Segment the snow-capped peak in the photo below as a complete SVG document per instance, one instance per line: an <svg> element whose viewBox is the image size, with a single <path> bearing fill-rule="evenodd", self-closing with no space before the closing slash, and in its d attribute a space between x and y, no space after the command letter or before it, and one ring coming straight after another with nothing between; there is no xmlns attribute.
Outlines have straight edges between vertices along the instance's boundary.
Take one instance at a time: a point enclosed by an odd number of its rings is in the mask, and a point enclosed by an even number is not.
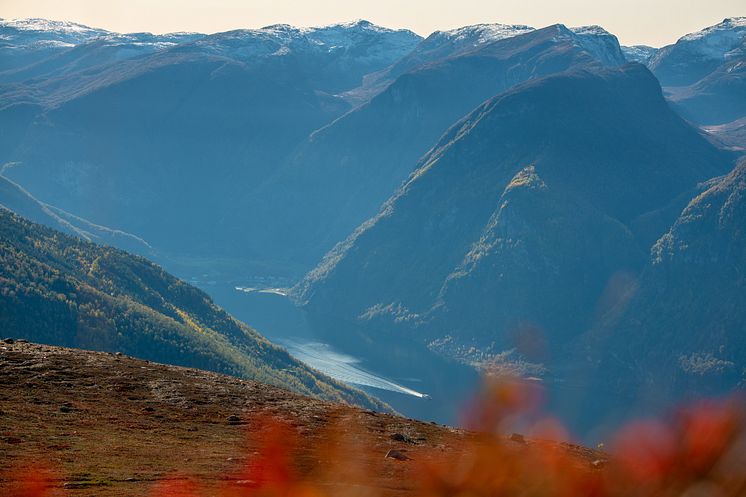
<svg viewBox="0 0 746 497"><path fill-rule="evenodd" d="M574 27L568 28L574 33L580 35L607 36L613 36L606 30L602 27L597 25L589 25L585 26Z"/></svg>
<svg viewBox="0 0 746 497"><path fill-rule="evenodd" d="M536 29L525 25L511 25L495 23L496 24L479 24L467 26L445 31L437 31L431 36L447 38L457 43L461 42L477 46L496 41L516 36Z"/></svg>
<svg viewBox="0 0 746 497"><path fill-rule="evenodd" d="M87 35L108 32L105 30L93 28L77 23L66 21L56 21L38 18L28 18L26 19L0 19L0 27L5 28L12 28L21 31L55 32L69 34L83 34Z"/></svg>
<svg viewBox="0 0 746 497"><path fill-rule="evenodd" d="M696 32L688 34L681 38L676 45L685 45L691 50L699 56L717 59L725 58L729 57L730 53L735 50L739 52L746 50L746 17L735 17L726 19L720 23Z"/></svg>
<svg viewBox="0 0 746 497"><path fill-rule="evenodd" d="M297 27L286 24L276 24L257 29L246 29L214 34L206 37L198 43L203 46L240 59L255 57L278 56L301 52L328 53L336 53L355 47L364 51L372 58L384 57L393 59L406 55L422 38L408 30L395 30L382 27L364 20L347 22L318 27Z"/></svg>
<svg viewBox="0 0 746 497"><path fill-rule="evenodd" d="M600 26L594 25L586 26L567 28L576 41L574 42L606 65L615 66L622 65L627 62L616 36L610 33Z"/></svg>
<svg viewBox="0 0 746 497"><path fill-rule="evenodd" d="M711 26L699 31L688 34L682 37L679 41L691 41L704 39L709 37L718 36L725 32L733 31L738 32L743 32L742 37L746 35L746 17L735 17L733 18L726 18L721 23Z"/></svg>
<svg viewBox="0 0 746 497"><path fill-rule="evenodd" d="M105 30L93 28L76 23L64 21L54 21L36 18L27 19L0 19L0 37L5 41L20 45L52 46L50 45L70 46L85 42L91 39L112 34Z"/></svg>

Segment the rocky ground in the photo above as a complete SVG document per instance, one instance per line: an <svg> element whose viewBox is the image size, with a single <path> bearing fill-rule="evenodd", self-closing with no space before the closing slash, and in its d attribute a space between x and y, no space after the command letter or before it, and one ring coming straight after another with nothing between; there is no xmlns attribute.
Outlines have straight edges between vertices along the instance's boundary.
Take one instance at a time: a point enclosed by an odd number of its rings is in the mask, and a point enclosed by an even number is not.
<svg viewBox="0 0 746 497"><path fill-rule="evenodd" d="M207 372L156 364L119 355L61 348L10 340L0 341L0 495L5 495L31 468L48 471L47 483L53 495L108 496L148 495L155 482L172 479L196 480L204 488L243 484L242 471L258 454L264 429L270 419L283 420L297 436L297 471L314 476L317 485L336 491L346 486L368 487L386 495L407 495L415 482L412 472L430 458L459 454L470 435L460 430L307 398L270 386ZM596 457L591 451L569 447L585 465ZM513 440L517 450L523 450L524 440Z"/></svg>

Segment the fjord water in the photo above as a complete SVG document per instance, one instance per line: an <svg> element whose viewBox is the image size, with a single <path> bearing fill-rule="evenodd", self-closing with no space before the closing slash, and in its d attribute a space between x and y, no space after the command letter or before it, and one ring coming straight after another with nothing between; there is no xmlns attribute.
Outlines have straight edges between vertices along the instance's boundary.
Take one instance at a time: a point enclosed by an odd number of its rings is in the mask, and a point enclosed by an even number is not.
<svg viewBox="0 0 746 497"><path fill-rule="evenodd" d="M399 337L380 337L375 342L365 337L348 322L330 326L326 320L322 327L309 317L286 296L278 292L237 290L234 281L201 286L221 306L237 318L258 329L273 342L283 346L295 357L334 378L362 389L386 402L397 411L409 417L447 424L458 424L460 414L469 399L479 386L479 377L472 368L437 356L415 342L403 340Z"/></svg>

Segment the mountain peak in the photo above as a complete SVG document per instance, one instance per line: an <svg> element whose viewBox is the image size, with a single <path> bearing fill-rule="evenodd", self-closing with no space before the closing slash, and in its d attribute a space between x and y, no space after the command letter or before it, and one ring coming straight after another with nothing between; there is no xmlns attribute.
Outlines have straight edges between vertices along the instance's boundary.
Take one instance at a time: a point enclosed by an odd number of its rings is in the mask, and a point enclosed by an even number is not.
<svg viewBox="0 0 746 497"><path fill-rule="evenodd" d="M503 39L508 38L534 30L535 28L525 25L514 25L495 23L489 24L480 24L470 25L444 31L437 31L430 36L449 38L457 42L461 41L473 43L475 46Z"/></svg>
<svg viewBox="0 0 746 497"><path fill-rule="evenodd" d="M105 30L91 27L77 23L68 21L58 21L39 18L0 19L0 27L9 27L24 31L53 31L69 33L80 33L103 32L108 32Z"/></svg>
<svg viewBox="0 0 746 497"><path fill-rule="evenodd" d="M708 44L724 45L734 45L746 39L746 17L734 17L725 19L720 23L686 35L680 38L679 42L688 42L703 40L709 42Z"/></svg>
<svg viewBox="0 0 746 497"><path fill-rule="evenodd" d="M58 46L67 47L88 41L95 38L114 34L104 29L93 28L77 23L66 21L57 21L38 18L25 18L23 19L0 19L0 39L15 45L46 46Z"/></svg>
<svg viewBox="0 0 746 497"><path fill-rule="evenodd" d="M580 35L612 35L602 27L598 25L587 25L585 26L581 26L569 28L573 33Z"/></svg>

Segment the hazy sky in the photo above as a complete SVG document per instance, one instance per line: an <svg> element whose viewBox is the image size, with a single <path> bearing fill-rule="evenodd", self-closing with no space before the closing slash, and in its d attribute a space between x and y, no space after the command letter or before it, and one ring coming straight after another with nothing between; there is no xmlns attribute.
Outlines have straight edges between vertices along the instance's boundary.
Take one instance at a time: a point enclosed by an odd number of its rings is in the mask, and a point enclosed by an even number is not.
<svg viewBox="0 0 746 497"><path fill-rule="evenodd" d="M674 42L682 35L719 22L725 17L746 16L746 1L742 0L416 0L321 0L314 1L264 0L0 0L0 18L38 17L74 21L96 27L125 32L148 31L159 33L174 31L196 31L209 33L238 28L257 27L278 23L286 23L301 26L321 25L361 18L389 27L406 27L424 36L438 29L448 29L469 24L490 22L519 23L540 27L560 22L570 26L598 24L617 35L623 44L647 44L659 46Z"/></svg>

